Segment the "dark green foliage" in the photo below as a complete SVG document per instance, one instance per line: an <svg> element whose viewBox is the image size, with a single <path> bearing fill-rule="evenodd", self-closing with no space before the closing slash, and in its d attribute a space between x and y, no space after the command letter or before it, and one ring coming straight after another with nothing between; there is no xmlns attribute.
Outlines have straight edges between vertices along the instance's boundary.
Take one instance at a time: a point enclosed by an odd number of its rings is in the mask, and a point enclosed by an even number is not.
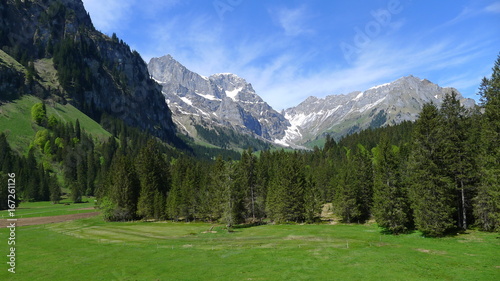
<svg viewBox="0 0 500 281"><path fill-rule="evenodd" d="M471 118L467 116L467 112L456 97L456 92L450 95L446 95L443 102L440 112L442 119L442 124L440 124L440 138L443 144L443 150L442 163L443 171L454 183L456 191L457 204L456 208L458 212L456 216L458 220L458 226L463 229L467 229L468 222L471 222L470 216L472 205L471 203L477 182L477 170L476 159L475 142L472 129L474 124L471 123Z"/></svg>
<svg viewBox="0 0 500 281"><path fill-rule="evenodd" d="M137 205L140 189L140 183L133 163L128 156L117 155L113 160L106 184L105 185L106 190L104 198L105 202L109 204L105 207L105 219L109 221L122 221L135 219L137 216Z"/></svg>
<svg viewBox="0 0 500 281"><path fill-rule="evenodd" d="M372 209L373 215L379 226L383 227L388 231L395 234L404 233L410 229L411 225L410 207L406 188L403 183L401 172L402 165L398 147L390 145L387 135L381 139L380 145L373 149L374 159L374 184L373 207Z"/></svg>
<svg viewBox="0 0 500 281"><path fill-rule="evenodd" d="M257 187L257 159L252 153L252 149L247 149L249 150L243 152L240 161L236 165L235 170L235 185L239 188L242 193L245 209L249 212L245 214L245 218L251 218L254 222L258 217L262 217L258 210L262 208L257 201L257 198L261 196Z"/></svg>
<svg viewBox="0 0 500 281"><path fill-rule="evenodd" d="M57 70L58 78L60 83L66 91L72 91L76 100L78 106L83 106L84 102L84 91L92 89L92 78L91 71L84 58L89 58L96 57L96 51L93 45L82 38L77 41L70 37L60 42L54 49L54 54L53 58L54 64Z"/></svg>
<svg viewBox="0 0 500 281"><path fill-rule="evenodd" d="M361 222L369 219L373 188L373 175L371 161L369 152L360 144L354 154L350 149L345 149L345 155L343 159L342 167L339 171L334 181L334 198L333 202L334 212L345 222Z"/></svg>
<svg viewBox="0 0 500 281"><path fill-rule="evenodd" d="M442 119L435 105L431 104L426 104L423 108L420 117L415 126L412 152L409 164L409 170L410 196L416 227L426 235L435 236L442 236L456 225L453 216L455 210L454 206L455 196L453 181L446 175L442 165L443 149L443 141L439 132Z"/></svg>
<svg viewBox="0 0 500 281"><path fill-rule="evenodd" d="M165 197L170 188L168 175L170 171L168 165L160 151L159 146L155 141L150 140L146 146L139 153L139 155L136 161L136 167L141 184L141 188L138 203L138 215L147 218L155 218L164 217L164 203L161 207L161 210L158 210L158 205Z"/></svg>
<svg viewBox="0 0 500 281"><path fill-rule="evenodd" d="M274 163L274 176L270 182L267 197L267 201L266 205L268 216L274 221L279 223L291 221L302 222L305 220L304 202L304 195L306 187L306 180L302 162L299 153L286 153L283 151L277 153Z"/></svg>
<svg viewBox="0 0 500 281"><path fill-rule="evenodd" d="M60 187L52 173L36 161L35 154L35 149L30 150L27 157L20 156L11 150L4 133L0 133L0 174L5 175L15 172L16 184L16 205L21 201L47 201L52 198L56 198L56 194L60 194ZM7 179L6 177L4 183L0 189L0 209L7 209Z"/></svg>
<svg viewBox="0 0 500 281"><path fill-rule="evenodd" d="M480 152L479 162L481 167L480 172L480 182L474 204L474 213L478 226L482 229L488 231L500 231L500 54L493 68L493 72L491 78L484 78L481 84L479 93L481 96L482 107L484 108L484 116L482 120L482 129L481 138L482 148Z"/></svg>

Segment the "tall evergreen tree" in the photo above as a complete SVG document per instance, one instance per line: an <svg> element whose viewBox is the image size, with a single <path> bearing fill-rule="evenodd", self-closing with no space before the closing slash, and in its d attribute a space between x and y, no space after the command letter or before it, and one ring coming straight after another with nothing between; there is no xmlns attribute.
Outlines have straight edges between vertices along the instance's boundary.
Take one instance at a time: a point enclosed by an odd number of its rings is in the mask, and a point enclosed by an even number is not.
<svg viewBox="0 0 500 281"><path fill-rule="evenodd" d="M104 206L104 213L105 219L113 221L119 221L135 219L136 217L137 205L140 189L140 183L133 164L130 158L119 154L114 158L108 177L105 195L104 202L109 204Z"/></svg>
<svg viewBox="0 0 500 281"><path fill-rule="evenodd" d="M301 161L297 153L287 153L280 151L276 156L274 167L275 171L269 187L266 206L268 215L273 221L277 222L296 221L294 222L304 221L304 193L306 186L306 181L304 172Z"/></svg>
<svg viewBox="0 0 500 281"><path fill-rule="evenodd" d="M160 195L165 196L169 189L168 173L169 173L168 165L154 140L150 140L146 146L139 152L139 155L136 161L136 168L138 172L141 186L138 202L138 209L137 214L145 218L155 218L155 196ZM156 212L158 215L158 210Z"/></svg>
<svg viewBox="0 0 500 281"><path fill-rule="evenodd" d="M474 210L476 221L480 228L487 231L500 231L500 54L494 65L491 78L483 78L479 91L484 112L481 138L483 145L479 160L481 167L480 175L481 179L478 189L478 193L475 199Z"/></svg>
<svg viewBox="0 0 500 281"><path fill-rule="evenodd" d="M375 168L373 206L372 212L378 225L395 234L404 233L408 231L410 226L410 210L408 196L402 181L400 170L401 165L399 155L399 149L390 145L387 135L382 137L379 145L374 150L374 164Z"/></svg>
<svg viewBox="0 0 500 281"><path fill-rule="evenodd" d="M444 172L453 180L456 190L457 208L458 212L457 214L458 226L463 229L467 229L468 221L467 214L471 212L471 201L477 177L477 170L475 162L476 158L473 149L474 147L471 141L470 129L471 125L470 120L467 116L467 112L456 97L456 93L453 91L451 95L447 94L444 99L440 112L442 119L439 132L441 140L443 144L443 156L441 160L443 162Z"/></svg>
<svg viewBox="0 0 500 281"><path fill-rule="evenodd" d="M364 221L369 218L372 201L373 187L373 171L369 152L360 144L354 154L350 149L345 149L346 152L338 174L334 180L334 197L333 204L334 212L345 222L359 222Z"/></svg>
<svg viewBox="0 0 500 281"><path fill-rule="evenodd" d="M409 168L410 196L416 227L426 235L435 236L441 236L447 231L453 228L455 223L453 216L455 210L453 206L454 198L454 185L452 180L444 174L444 168L441 162L443 155L443 146L439 132L441 117L435 105L433 103L424 105L414 130L412 153L410 159Z"/></svg>
<svg viewBox="0 0 500 281"><path fill-rule="evenodd" d="M243 222L243 215L244 211L243 204L243 192L240 185L236 184L235 179L235 170L234 165L231 161L227 161L225 167L226 168L222 171L223 175L223 179L222 183L220 187L223 195L222 198L222 208L223 214L222 219L226 224L229 231L232 226Z"/></svg>
<svg viewBox="0 0 500 281"><path fill-rule="evenodd" d="M257 161L256 157L252 154L252 150L248 149L247 151L243 151L240 161L237 164L235 168L235 184L242 190L244 197L244 206L247 211L244 217L249 217L255 220L257 215L257 208L258 210L257 201L258 194L257 187L257 180L256 165Z"/></svg>

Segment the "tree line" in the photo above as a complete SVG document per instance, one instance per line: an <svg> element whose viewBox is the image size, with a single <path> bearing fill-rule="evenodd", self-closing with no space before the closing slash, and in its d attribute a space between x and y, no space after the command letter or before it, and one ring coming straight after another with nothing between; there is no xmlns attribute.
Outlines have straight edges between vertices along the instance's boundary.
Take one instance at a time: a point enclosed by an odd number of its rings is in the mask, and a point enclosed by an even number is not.
<svg viewBox="0 0 500 281"><path fill-rule="evenodd" d="M15 161L26 164L50 185L30 191L28 183L21 193L22 200L43 200L38 194L51 194L51 186L58 186L53 175L62 173L62 186L69 188L74 201L78 203L82 195L95 195L107 221L146 219L185 221L218 221L231 225L268 221L278 223L319 221L321 210L325 203L332 203L333 213L342 221L348 223L361 223L373 218L385 231L396 234L418 230L429 236L441 236L453 231L475 227L488 231L500 231L500 57L495 64L492 77L483 79L479 92L481 96L481 108L465 109L453 93L446 96L440 108L431 103L424 106L417 121L384 128L366 130L337 141L327 136L325 147L306 151L267 150L255 152L250 149L243 151L238 159L218 157L212 160L198 158L190 152L173 148L137 129L128 127L118 120L110 118L108 124L113 136L103 142L87 134L80 126L78 121L74 124L62 122L51 116L47 118L43 103L32 108L33 122L41 126L25 161L15 160L11 152L1 154L3 167L13 167ZM0 151L9 151L8 144L0 137ZM36 158L41 159L41 164L36 165ZM56 199L58 188L53 188Z"/></svg>
<svg viewBox="0 0 500 281"><path fill-rule="evenodd" d="M424 106L417 121L412 125L407 124L370 131L364 135L371 138L363 140L363 134L345 138L338 143L329 137L323 149L316 148L312 151L262 151L258 157L249 150L243 152L239 161L217 159L212 163L204 163L188 157L167 160L161 157L151 142L141 150L137 159L119 154L111 165L109 176L98 196L103 203L107 220L154 219L223 221L229 225L266 219L275 222L317 222L323 203L332 202L334 213L344 222L363 222L373 218L387 231L395 234L418 230L429 236L442 236L449 232L476 226L483 230L500 231L499 186L500 150L499 61L496 62L492 78L483 80L480 90L482 110L476 109L466 110L453 93L446 96L440 108L431 103ZM400 136L395 145L394 135ZM356 139L357 143L348 140Z"/></svg>

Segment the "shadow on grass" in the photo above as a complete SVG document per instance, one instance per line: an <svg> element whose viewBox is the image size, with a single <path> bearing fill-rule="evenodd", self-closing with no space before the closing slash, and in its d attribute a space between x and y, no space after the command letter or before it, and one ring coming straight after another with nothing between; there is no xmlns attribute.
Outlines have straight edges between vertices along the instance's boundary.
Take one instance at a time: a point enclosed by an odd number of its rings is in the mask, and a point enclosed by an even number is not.
<svg viewBox="0 0 500 281"><path fill-rule="evenodd" d="M399 235L409 235L413 234L417 232L417 230L414 230L414 229L399 233L396 233L392 231L382 228L381 227L380 232L381 234L386 235L398 236Z"/></svg>
<svg viewBox="0 0 500 281"><path fill-rule="evenodd" d="M255 223L241 224L230 227L233 229L242 229L254 227L259 226L266 225L266 223L264 222L253 222Z"/></svg>

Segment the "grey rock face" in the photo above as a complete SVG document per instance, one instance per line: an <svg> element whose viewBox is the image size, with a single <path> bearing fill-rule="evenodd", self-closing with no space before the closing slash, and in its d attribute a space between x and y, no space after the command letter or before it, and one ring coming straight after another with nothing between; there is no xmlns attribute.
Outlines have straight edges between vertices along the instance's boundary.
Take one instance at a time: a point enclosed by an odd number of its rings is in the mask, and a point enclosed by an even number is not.
<svg viewBox="0 0 500 281"><path fill-rule="evenodd" d="M173 112L173 117L179 128L193 136L197 135L192 126L196 124L210 126L215 124L232 128L240 132L247 133L270 141L282 138L285 134L285 130L290 124L282 115L273 109L256 94L251 84L247 83L244 79L230 73L216 74L209 77L204 77L189 70L168 55L163 57L151 59L148 65L149 72L156 81L162 85L165 98Z"/></svg>
<svg viewBox="0 0 500 281"><path fill-rule="evenodd" d="M61 42L72 42L71 53L81 52L75 56L81 59L80 67L90 71L79 74L88 76L85 88L77 93L71 89L64 89L57 84L57 89L51 88L46 90L68 98L70 102L83 111L105 113L122 120L128 125L141 128L158 137L167 140L175 138L175 126L172 120L170 110L165 102L159 85L154 82L149 76L147 66L138 53L131 51L130 47L116 39L111 38L95 30L81 0L61 0L31 1L8 1L0 1L0 28L2 35L0 39L3 46L7 52L15 53L16 48L30 55L30 59L37 60L52 56L54 47ZM83 53L78 46L86 45L80 48L87 50Z"/></svg>
<svg viewBox="0 0 500 281"><path fill-rule="evenodd" d="M455 91L464 106L469 108L474 106L474 100L463 98L455 88L443 88L427 80L411 76L398 79L394 82L373 87L363 92L356 91L345 95L331 95L321 99L314 97L310 97L297 106L285 110L285 115L292 125L288 130L289 142L302 143L315 138L327 132L337 137L371 127L379 127L399 123L406 120L412 121L417 119L423 105L430 102L440 106L445 95Z"/></svg>

